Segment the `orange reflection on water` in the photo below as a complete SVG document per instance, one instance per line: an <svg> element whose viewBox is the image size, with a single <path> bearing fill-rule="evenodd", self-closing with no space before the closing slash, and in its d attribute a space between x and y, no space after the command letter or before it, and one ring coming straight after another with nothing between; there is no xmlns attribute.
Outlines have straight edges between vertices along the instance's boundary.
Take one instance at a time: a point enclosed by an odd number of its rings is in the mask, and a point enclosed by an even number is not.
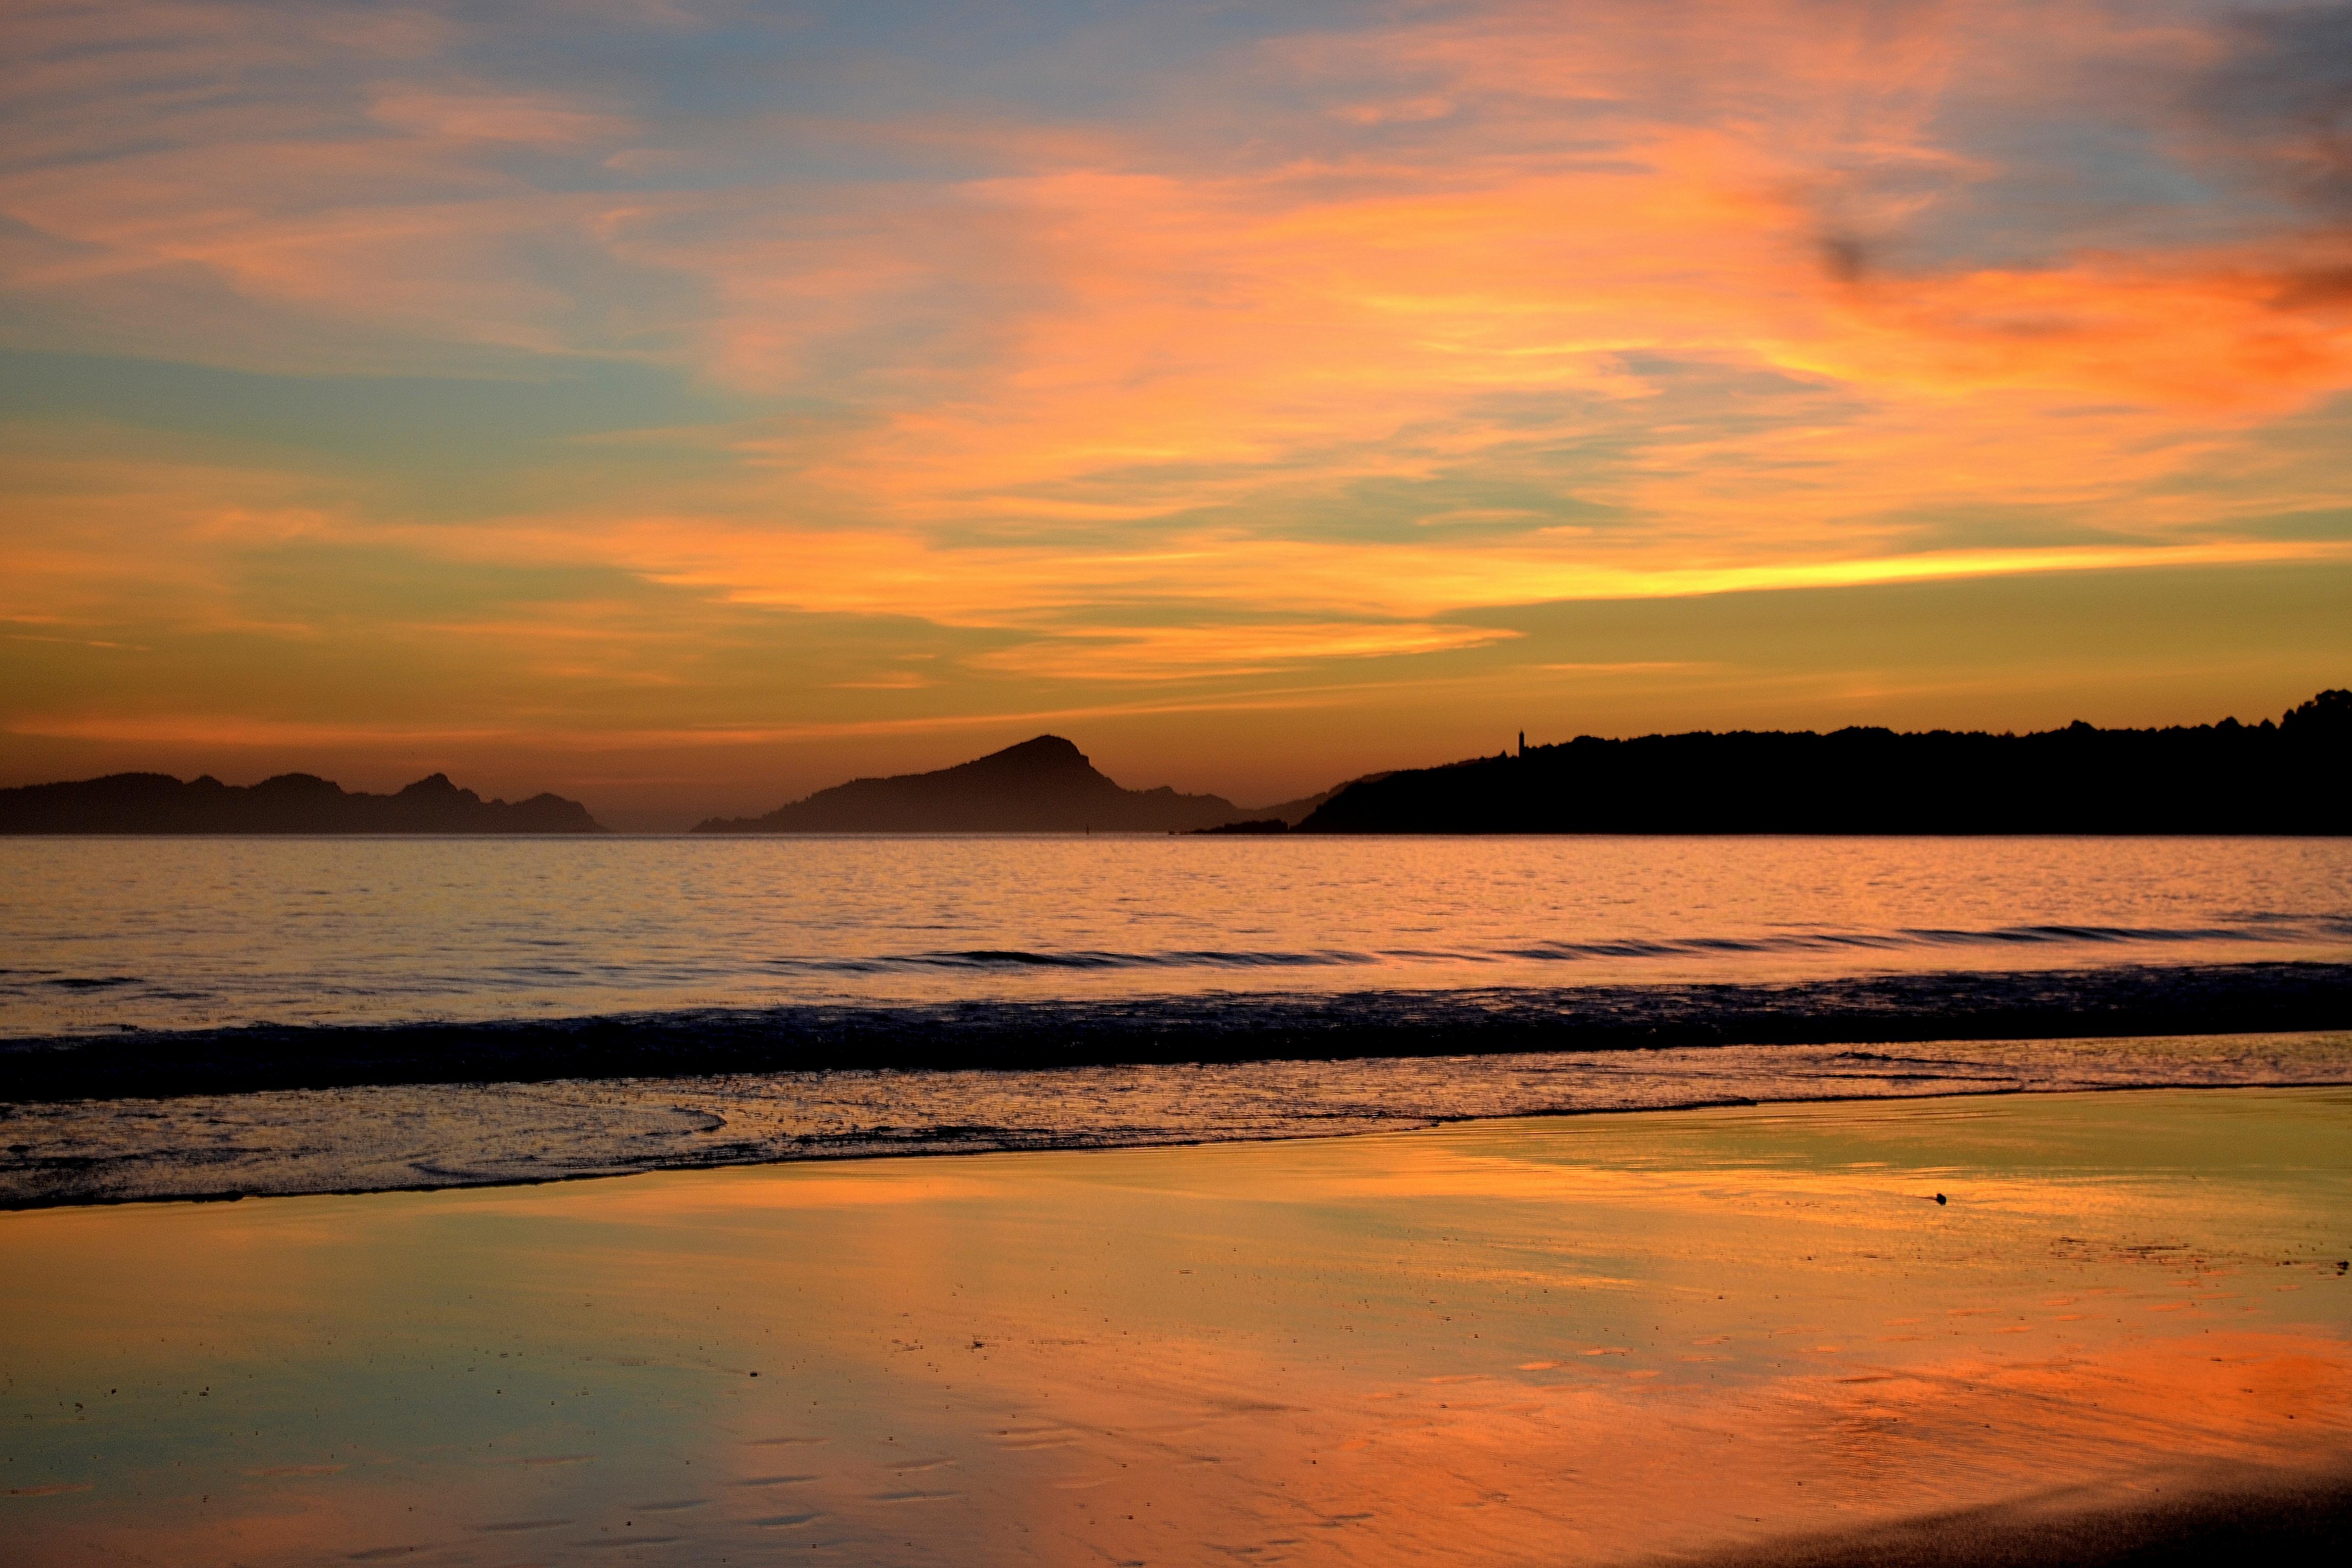
<svg viewBox="0 0 2352 1568"><path fill-rule="evenodd" d="M2095 1500L2192 1485L2218 1466L2296 1473L2343 1466L2352 1428L2347 1283L2333 1256L2352 1170L2352 1093L2298 1090L2075 1096L1517 1121L1316 1142L724 1171L538 1188L18 1215L5 1219L9 1520L35 1563L120 1550L191 1562L303 1562L380 1552L423 1563L793 1554L864 1562L1192 1561L1226 1552L1339 1562L1691 1552L2053 1492Z"/></svg>

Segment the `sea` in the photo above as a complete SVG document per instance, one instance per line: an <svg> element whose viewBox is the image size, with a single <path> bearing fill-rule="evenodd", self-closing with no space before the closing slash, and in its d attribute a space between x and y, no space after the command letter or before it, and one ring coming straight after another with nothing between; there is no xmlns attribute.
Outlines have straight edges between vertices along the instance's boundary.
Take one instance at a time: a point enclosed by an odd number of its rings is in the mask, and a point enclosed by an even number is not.
<svg viewBox="0 0 2352 1568"><path fill-rule="evenodd" d="M2352 840L2221 837L1078 837L0 838L0 1205L454 1185L752 1161L1311 1135L1491 1116L1865 1095L2352 1080Z"/></svg>

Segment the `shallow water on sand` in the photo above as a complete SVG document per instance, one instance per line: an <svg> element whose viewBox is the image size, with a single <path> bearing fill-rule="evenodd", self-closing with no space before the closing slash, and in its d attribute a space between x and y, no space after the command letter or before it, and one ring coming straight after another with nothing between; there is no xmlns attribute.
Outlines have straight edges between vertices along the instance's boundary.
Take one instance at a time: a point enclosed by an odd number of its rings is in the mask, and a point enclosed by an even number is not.
<svg viewBox="0 0 2352 1568"><path fill-rule="evenodd" d="M0 1215L0 1531L27 1564L147 1559L205 1563L813 1561L870 1563L1620 1561L1721 1551L2056 1491L2064 1506L2176 1496L2228 1475L2341 1476L2352 1453L2352 1284L2344 1272L2352 1191L2352 1090L2051 1096L1499 1122L1353 1140L695 1173L548 1188Z"/></svg>
<svg viewBox="0 0 2352 1568"><path fill-rule="evenodd" d="M377 1191L540 1182L656 1170L890 1155L1122 1147L1349 1135L1490 1118L1833 1099L1889 1099L2099 1089L2352 1084L2352 1032L1944 1042L1902 1046L1774 1045L1342 1059L1169 1063L939 1071L818 1071L509 1083L408 1084L0 1106L0 1207L225 1196Z"/></svg>
<svg viewBox="0 0 2352 1568"><path fill-rule="evenodd" d="M2352 959L2352 839L1915 838L1117 839L1116 838L0 839L0 1037L115 1030L588 1016L811 1002L1115 997L1218 991L1314 992L1813 979L1868 973Z"/></svg>

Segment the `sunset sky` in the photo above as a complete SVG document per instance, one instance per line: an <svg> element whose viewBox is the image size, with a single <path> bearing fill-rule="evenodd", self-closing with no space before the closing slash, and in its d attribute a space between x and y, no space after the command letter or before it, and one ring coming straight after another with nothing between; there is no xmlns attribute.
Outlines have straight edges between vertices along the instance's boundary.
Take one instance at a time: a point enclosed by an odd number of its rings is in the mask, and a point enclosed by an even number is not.
<svg viewBox="0 0 2352 1568"><path fill-rule="evenodd" d="M1358 773L1574 735L1690 728L2157 723L2264 715L2352 677L2352 5L2195 3L1229 4L740 4L712 0L438 5L9 0L0 39L0 784L144 767L244 782L294 767L379 789L440 769L490 794L559 789L623 826L761 809L854 773L940 766L1051 729L1121 780L1276 801Z"/></svg>

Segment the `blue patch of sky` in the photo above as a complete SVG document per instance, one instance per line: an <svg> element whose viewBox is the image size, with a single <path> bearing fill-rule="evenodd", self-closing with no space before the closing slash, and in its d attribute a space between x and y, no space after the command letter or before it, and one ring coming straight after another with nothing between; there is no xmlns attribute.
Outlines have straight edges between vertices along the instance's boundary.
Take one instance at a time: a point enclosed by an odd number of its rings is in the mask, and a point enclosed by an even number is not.
<svg viewBox="0 0 2352 1568"><path fill-rule="evenodd" d="M1886 258L1903 267L2031 267L2085 247L2215 242L2240 236L2250 222L2267 223L2277 216L2274 203L2214 184L2215 172L2184 165L2162 134L2147 126L2085 118L1976 130L1957 146L1998 170L1987 178L1950 184L1895 235L1886 249Z"/></svg>
<svg viewBox="0 0 2352 1568"><path fill-rule="evenodd" d="M290 375L215 368L187 363L72 353L0 351L0 420L64 422L105 421L205 437L293 448L369 463L507 461L530 447L617 432L713 424L747 416L754 406L667 369L622 362L572 361L561 374L509 380L413 376Z"/></svg>
<svg viewBox="0 0 2352 1568"><path fill-rule="evenodd" d="M1037 4L737 5L693 7L691 22L587 29L560 18L528 17L495 25L466 50L468 59L514 79L625 82L652 111L722 117L789 110L853 117L903 114L943 102L1005 100L1041 114L1097 114L1131 105L1139 82L1185 71L1259 37L1370 19L1363 8L1323 0L1270 9L1222 3L1178 4L1125 0L1050 0ZM562 47L550 51L551 35L561 30Z"/></svg>

